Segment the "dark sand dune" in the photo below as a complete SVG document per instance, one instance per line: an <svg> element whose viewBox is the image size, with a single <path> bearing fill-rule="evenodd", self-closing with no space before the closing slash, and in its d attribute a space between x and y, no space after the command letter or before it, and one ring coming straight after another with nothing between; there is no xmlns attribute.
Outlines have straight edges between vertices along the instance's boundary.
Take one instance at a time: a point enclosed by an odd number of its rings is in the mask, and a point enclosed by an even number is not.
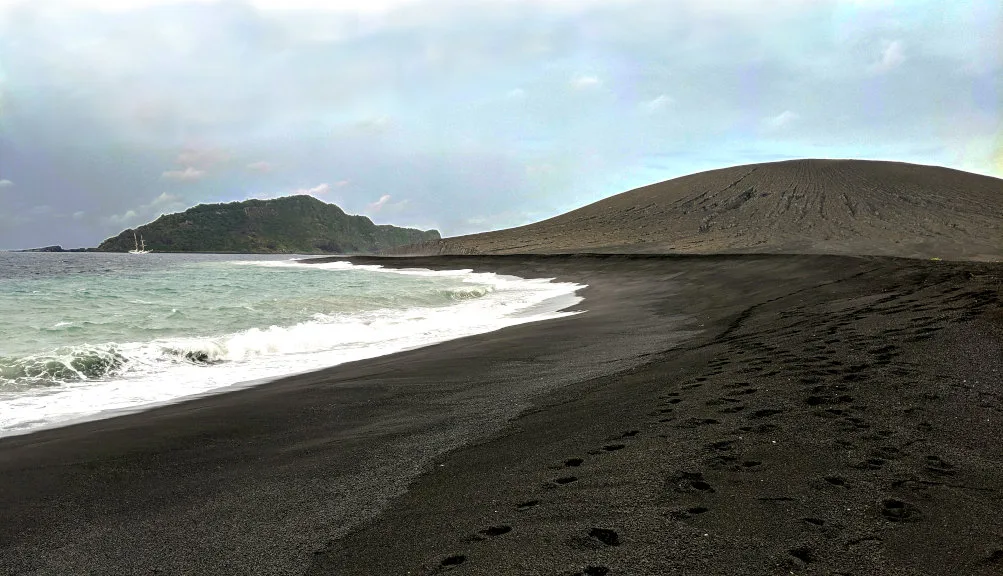
<svg viewBox="0 0 1003 576"><path fill-rule="evenodd" d="M1003 180L946 168L894 162L851 160L797 160L732 167L694 174L626 192L542 222L500 231L451 238L397 250L394 254L458 254L596 252L659 253L810 253L887 255L928 258L994 260L1003 257Z"/></svg>

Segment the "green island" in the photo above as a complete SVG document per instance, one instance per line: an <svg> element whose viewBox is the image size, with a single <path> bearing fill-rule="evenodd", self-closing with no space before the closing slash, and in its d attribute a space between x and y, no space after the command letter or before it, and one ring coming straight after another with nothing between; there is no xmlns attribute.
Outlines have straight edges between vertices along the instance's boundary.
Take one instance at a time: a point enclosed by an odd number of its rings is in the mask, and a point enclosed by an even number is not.
<svg viewBox="0 0 1003 576"><path fill-rule="evenodd" d="M163 215L150 223L126 230L104 241L97 247L97 251L122 252L134 249L136 235L144 241L146 249L157 252L306 253L372 253L398 246L441 239L439 232L374 224L368 217L347 214L339 207L305 195L217 204L200 204L183 212Z"/></svg>

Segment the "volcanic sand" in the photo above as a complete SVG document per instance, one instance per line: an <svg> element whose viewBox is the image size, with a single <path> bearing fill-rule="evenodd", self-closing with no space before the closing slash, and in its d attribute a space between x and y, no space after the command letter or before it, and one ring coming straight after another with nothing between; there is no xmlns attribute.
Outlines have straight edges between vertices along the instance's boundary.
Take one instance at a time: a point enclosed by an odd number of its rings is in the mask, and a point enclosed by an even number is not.
<svg viewBox="0 0 1003 576"><path fill-rule="evenodd" d="M1003 406L998 264L833 256L646 256L578 255L356 260L394 266L481 270L586 283L580 315L511 328L107 420L0 439L0 573L21 574L641 574L999 574L1003 569Z"/></svg>

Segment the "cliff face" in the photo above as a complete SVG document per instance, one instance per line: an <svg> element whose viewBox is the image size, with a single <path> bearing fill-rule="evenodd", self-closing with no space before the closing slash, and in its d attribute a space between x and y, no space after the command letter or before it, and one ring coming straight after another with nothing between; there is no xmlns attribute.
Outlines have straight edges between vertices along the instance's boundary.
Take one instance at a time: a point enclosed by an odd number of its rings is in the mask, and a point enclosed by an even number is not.
<svg viewBox="0 0 1003 576"><path fill-rule="evenodd" d="M423 231L386 225L375 225L368 217L349 215L333 204L328 204L309 196L291 196L269 200L253 200L223 204L209 204L199 205L180 213L165 215L150 223L124 231L100 244L98 251L128 251L134 248L133 232L144 239L148 250L168 252L304 253L372 253L404 245L436 240L441 238L436 230Z"/></svg>
<svg viewBox="0 0 1003 576"><path fill-rule="evenodd" d="M1003 260L1003 180L940 167L893 162L850 160L799 160L732 167L693 174L626 192L547 220L517 228L451 238L388 250L394 254L454 254L604 252L651 253L809 253L883 255L925 258Z"/></svg>

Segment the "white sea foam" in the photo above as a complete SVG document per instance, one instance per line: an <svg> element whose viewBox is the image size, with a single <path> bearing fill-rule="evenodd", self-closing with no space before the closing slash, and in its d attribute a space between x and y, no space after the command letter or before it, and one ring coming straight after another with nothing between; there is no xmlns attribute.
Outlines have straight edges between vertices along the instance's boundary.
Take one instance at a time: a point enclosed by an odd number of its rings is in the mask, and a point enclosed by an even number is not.
<svg viewBox="0 0 1003 576"><path fill-rule="evenodd" d="M255 261L235 263L239 265L283 267L304 273L332 270L362 269L393 274L456 278L471 285L451 288L455 296L451 305L362 311L350 313L314 314L310 320L289 326L265 326L210 338L171 338L149 341L91 346L86 350L66 350L62 362L71 367L73 354L85 353L99 359L123 357L126 361L109 365L107 374L96 379L73 368L79 378L56 386L40 387L0 395L0 435L9 435L146 408L201 394L222 392L236 385L263 382L283 376L397 352L519 324L562 317L574 313L560 311L582 301L575 293L584 286L541 279L532 280L467 270L437 271L415 269L397 270L339 262L306 265L294 262Z"/></svg>

